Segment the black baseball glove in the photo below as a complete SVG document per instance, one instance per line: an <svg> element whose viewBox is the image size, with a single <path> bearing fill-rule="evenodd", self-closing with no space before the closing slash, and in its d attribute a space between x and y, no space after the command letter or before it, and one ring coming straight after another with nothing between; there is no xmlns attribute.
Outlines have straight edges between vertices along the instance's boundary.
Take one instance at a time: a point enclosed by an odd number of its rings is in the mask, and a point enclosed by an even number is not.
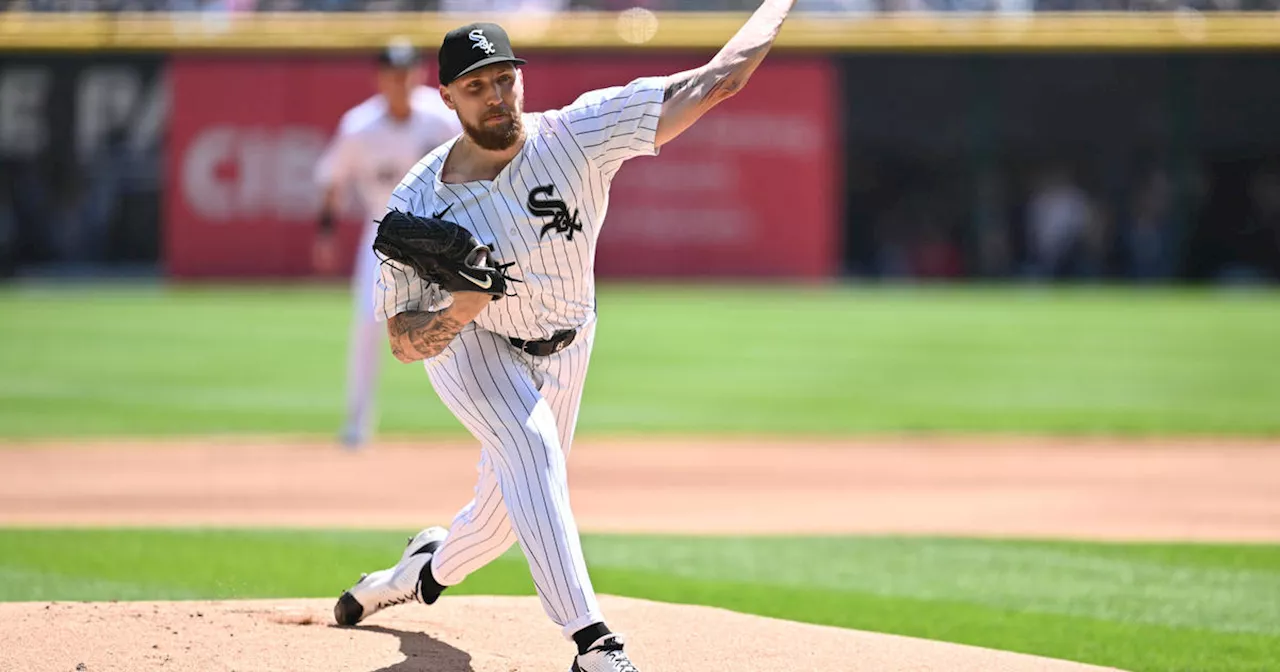
<svg viewBox="0 0 1280 672"><path fill-rule="evenodd" d="M413 268L420 277L434 283L449 292L466 291L486 293L497 299L507 295L509 283L520 281L511 277L507 271L514 263L498 264L492 259L492 248L480 243L471 232L455 223L436 217L423 217L392 209L380 220L373 248L384 261L392 260Z"/></svg>

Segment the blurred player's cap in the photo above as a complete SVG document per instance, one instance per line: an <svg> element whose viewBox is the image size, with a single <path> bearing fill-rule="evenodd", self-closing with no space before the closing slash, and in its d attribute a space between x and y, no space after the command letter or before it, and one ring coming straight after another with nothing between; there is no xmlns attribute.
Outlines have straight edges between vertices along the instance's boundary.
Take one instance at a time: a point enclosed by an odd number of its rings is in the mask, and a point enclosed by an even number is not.
<svg viewBox="0 0 1280 672"><path fill-rule="evenodd" d="M493 23L473 23L453 30L446 34L439 51L439 80L442 85L447 85L462 75L494 63L507 62L523 65L526 61L515 56L508 36L504 29Z"/></svg>
<svg viewBox="0 0 1280 672"><path fill-rule="evenodd" d="M421 62L421 53L408 39L398 38L389 42L383 50L377 55L377 61L381 66L386 67L406 69L414 66Z"/></svg>

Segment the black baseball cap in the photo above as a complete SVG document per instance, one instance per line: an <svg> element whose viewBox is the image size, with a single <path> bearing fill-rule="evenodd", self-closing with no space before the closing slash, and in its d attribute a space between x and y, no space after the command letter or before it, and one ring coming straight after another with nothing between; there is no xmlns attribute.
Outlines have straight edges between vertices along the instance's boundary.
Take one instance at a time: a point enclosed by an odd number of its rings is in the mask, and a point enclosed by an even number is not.
<svg viewBox="0 0 1280 672"><path fill-rule="evenodd" d="M377 63L383 67L406 69L421 63L421 55L418 49L409 41L403 38L396 38L389 42L377 55Z"/></svg>
<svg viewBox="0 0 1280 672"><path fill-rule="evenodd" d="M520 65L527 62L514 55L507 32L495 23L473 23L453 30L446 34L440 47L438 63L439 71L439 80L442 85L447 85L464 74L495 63L510 62Z"/></svg>

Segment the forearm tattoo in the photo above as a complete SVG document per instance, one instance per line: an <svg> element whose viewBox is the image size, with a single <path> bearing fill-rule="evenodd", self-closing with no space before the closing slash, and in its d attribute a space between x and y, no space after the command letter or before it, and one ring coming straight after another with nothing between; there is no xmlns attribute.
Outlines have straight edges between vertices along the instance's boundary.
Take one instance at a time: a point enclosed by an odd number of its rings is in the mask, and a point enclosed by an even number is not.
<svg viewBox="0 0 1280 672"><path fill-rule="evenodd" d="M695 73L689 72L677 77L672 77L664 91L664 102L668 101L677 96L690 87L695 78Z"/></svg>
<svg viewBox="0 0 1280 672"><path fill-rule="evenodd" d="M396 315L388 321L389 340L393 354L401 361L407 362L430 358L438 355L457 335L463 326L446 311L433 312L412 311Z"/></svg>

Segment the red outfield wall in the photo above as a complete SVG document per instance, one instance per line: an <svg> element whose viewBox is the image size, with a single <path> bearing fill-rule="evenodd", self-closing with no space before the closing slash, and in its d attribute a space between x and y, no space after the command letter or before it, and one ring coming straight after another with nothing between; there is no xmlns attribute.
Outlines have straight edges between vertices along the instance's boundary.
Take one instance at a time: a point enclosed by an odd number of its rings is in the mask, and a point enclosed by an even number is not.
<svg viewBox="0 0 1280 672"><path fill-rule="evenodd" d="M748 87L661 151L660 157L631 160L616 176L598 254L597 272L603 277L738 276L826 277L836 274L839 255L839 157L837 149L835 72L829 60L818 58L771 58L757 71ZM372 94L373 70L367 59L177 56L170 63L172 110L166 165L164 259L169 275L177 277L302 277L310 272L309 253L320 195L311 178L313 167L343 111ZM624 83L636 77L677 72L700 65L702 58L648 55L593 57L535 54L525 68L527 109L533 111L566 105L585 91ZM340 228L343 241L355 245L360 222L354 216Z"/></svg>

